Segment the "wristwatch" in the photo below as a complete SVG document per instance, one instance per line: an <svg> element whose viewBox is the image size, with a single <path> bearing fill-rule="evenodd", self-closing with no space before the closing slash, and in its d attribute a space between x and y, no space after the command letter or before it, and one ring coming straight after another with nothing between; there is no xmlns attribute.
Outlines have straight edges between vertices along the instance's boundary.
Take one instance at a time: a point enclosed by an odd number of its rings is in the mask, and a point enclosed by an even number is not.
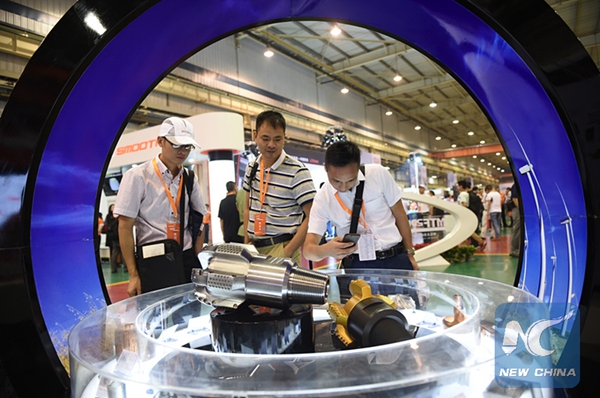
<svg viewBox="0 0 600 398"><path fill-rule="evenodd" d="M406 253L409 255L414 255L415 253L415 249L413 248L406 250Z"/></svg>

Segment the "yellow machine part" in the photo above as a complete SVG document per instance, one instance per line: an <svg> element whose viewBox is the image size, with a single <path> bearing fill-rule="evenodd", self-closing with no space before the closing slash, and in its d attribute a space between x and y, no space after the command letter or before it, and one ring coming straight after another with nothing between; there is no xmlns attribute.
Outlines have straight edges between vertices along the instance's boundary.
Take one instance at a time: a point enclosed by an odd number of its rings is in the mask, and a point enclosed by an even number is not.
<svg viewBox="0 0 600 398"><path fill-rule="evenodd" d="M396 309L396 305L395 302L386 296L380 295L373 295L370 285L362 279L358 279L350 282L349 289L352 296L344 305L335 302L329 303L328 310L329 315L336 324L335 334L344 345L349 346L354 342L354 340L347 330L348 324L347 324L349 315L357 304L366 298L375 297L383 301L391 307Z"/></svg>

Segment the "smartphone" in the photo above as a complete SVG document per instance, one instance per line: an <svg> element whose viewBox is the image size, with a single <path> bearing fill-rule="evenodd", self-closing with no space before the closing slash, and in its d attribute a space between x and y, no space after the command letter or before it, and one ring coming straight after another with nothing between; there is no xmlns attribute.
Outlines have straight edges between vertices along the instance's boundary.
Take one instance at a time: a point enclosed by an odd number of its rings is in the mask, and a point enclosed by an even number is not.
<svg viewBox="0 0 600 398"><path fill-rule="evenodd" d="M345 234L342 240L344 242L351 242L355 245L356 245L360 237L360 234L354 233L347 233L349 234Z"/></svg>

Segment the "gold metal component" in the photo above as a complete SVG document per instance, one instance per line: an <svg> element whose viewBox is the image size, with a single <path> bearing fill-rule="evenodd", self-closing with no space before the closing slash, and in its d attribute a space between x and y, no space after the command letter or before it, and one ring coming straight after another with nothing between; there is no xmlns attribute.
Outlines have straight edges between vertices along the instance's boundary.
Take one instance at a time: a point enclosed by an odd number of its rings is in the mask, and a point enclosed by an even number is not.
<svg viewBox="0 0 600 398"><path fill-rule="evenodd" d="M454 312L454 316L448 316L444 317L443 322L447 327L453 326L465 320L465 317L463 313L464 308L461 294L460 296L457 294L453 296L455 301Z"/></svg>
<svg viewBox="0 0 600 398"><path fill-rule="evenodd" d="M396 305L394 301L386 296L380 295L373 295L370 285L362 279L358 279L350 282L349 290L352 296L346 303L345 305L333 302L328 304L328 312L333 321L336 323L336 327L335 334L344 345L348 346L355 342L348 332L348 317L349 315L357 304L366 298L375 297L383 301L391 307L396 309Z"/></svg>

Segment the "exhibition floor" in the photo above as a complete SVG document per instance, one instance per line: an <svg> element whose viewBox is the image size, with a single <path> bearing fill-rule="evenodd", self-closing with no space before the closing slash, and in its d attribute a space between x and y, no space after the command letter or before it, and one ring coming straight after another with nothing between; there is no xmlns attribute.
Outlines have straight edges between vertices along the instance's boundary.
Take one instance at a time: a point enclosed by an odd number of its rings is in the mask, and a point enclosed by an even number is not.
<svg viewBox="0 0 600 398"><path fill-rule="evenodd" d="M510 228L502 229L502 235L499 240L491 240L490 236L487 239L487 245L484 252L478 252L468 261L461 263L454 263L444 269L442 268L428 267L426 271L437 271L454 274L478 277L503 283L513 285L515 278L518 265L518 259L509 256L510 238ZM120 268L115 274L111 273L109 263L103 261L102 268L109 296L112 303L122 300L128 297L126 292L129 275Z"/></svg>

